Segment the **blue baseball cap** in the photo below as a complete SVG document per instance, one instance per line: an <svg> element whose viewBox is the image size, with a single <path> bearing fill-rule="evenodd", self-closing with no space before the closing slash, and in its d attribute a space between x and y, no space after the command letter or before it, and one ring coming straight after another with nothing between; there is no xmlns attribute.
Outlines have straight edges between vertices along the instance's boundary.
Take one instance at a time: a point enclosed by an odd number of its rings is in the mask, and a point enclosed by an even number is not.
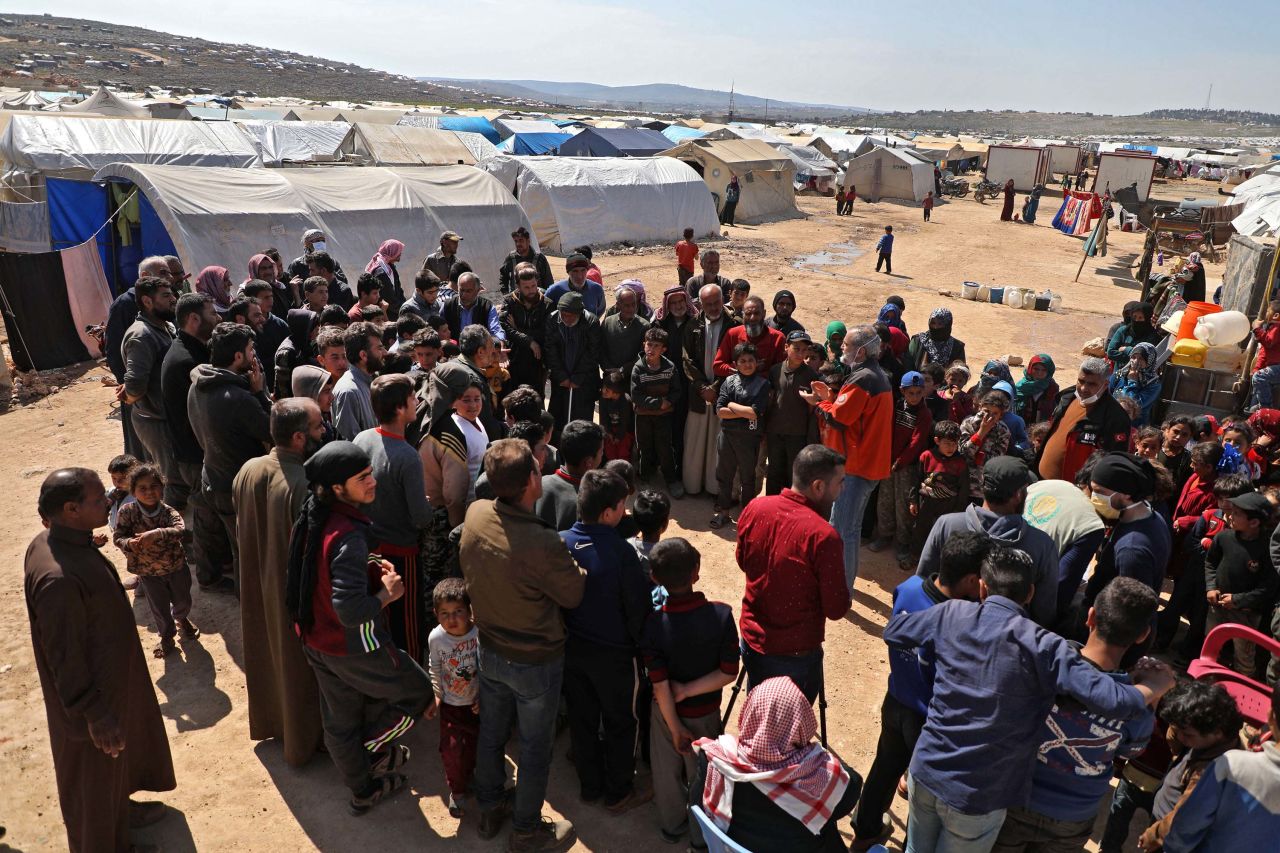
<svg viewBox="0 0 1280 853"><path fill-rule="evenodd" d="M901 388L916 387L924 387L925 383L925 378L920 372L914 371L909 371L901 378L900 385Z"/></svg>

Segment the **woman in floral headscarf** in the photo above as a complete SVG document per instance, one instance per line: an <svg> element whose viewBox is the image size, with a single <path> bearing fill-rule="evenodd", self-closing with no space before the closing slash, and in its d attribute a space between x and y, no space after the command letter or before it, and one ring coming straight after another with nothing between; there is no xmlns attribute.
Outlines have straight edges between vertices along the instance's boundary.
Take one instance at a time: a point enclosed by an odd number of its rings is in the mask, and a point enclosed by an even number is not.
<svg viewBox="0 0 1280 853"><path fill-rule="evenodd" d="M229 308L232 301L231 294L232 285L227 268L220 266L212 265L203 268L197 276L195 288L197 293L204 294L211 298L216 312L220 315L225 313Z"/></svg>
<svg viewBox="0 0 1280 853"><path fill-rule="evenodd" d="M1060 389L1053 379L1056 367L1049 354L1041 353L1032 357L1023 371L1023 377L1015 384L1016 398L1014 410L1028 425L1051 419Z"/></svg>
<svg viewBox="0 0 1280 853"><path fill-rule="evenodd" d="M401 258L406 245L402 241L389 238L380 245L378 251L366 266L365 271L379 279L381 286L380 297L388 306L387 313L388 317L395 317L405 299L396 265Z"/></svg>
<svg viewBox="0 0 1280 853"><path fill-rule="evenodd" d="M1161 385L1158 369L1156 365L1156 349L1151 343L1143 342L1134 346L1130 352L1126 369L1115 372L1111 380L1113 394L1117 396L1128 396L1138 403L1140 410L1140 417L1132 422L1132 427L1140 427L1149 423L1152 408L1159 396Z"/></svg>
<svg viewBox="0 0 1280 853"><path fill-rule="evenodd" d="M941 364L945 368L956 361L966 362L964 342L952 336L953 318L952 314L947 308L937 308L929 315L928 329L913 336L908 349L908 357L914 370L919 370L924 364L931 363Z"/></svg>
<svg viewBox="0 0 1280 853"><path fill-rule="evenodd" d="M739 734L699 739L692 744L699 757L691 788L701 789L700 805L707 815L732 840L748 850L785 850L791 853L824 853L848 850L838 832L837 821L852 811L861 789L861 779L815 739L818 727L811 704L789 677L774 677L761 682L748 693L739 720Z"/></svg>

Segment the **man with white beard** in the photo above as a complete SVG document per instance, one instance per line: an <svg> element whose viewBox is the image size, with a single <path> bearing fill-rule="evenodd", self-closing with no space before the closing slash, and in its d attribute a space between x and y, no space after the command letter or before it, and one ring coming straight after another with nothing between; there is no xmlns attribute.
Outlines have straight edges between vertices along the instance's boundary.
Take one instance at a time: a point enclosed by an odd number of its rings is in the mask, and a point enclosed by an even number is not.
<svg viewBox="0 0 1280 853"><path fill-rule="evenodd" d="M683 366L685 339L699 317L698 309L692 304L683 285L676 285L664 291L662 303L654 315L653 324L667 332L668 338L667 356L676 367L675 380L679 383L682 396L687 396L687 380L684 375ZM672 413L672 447L677 470L677 480L682 479L683 471L684 436L689 409L688 405L680 403Z"/></svg>
<svg viewBox="0 0 1280 853"><path fill-rule="evenodd" d="M714 405L721 381L714 372L714 359L726 330L741 324L725 312L721 287L714 282L703 286L698 294L702 314L689 320L686 329L683 359L685 377L688 381L688 413L684 431L683 474L682 481L687 494L697 494L705 490L714 496L719 492L715 477L718 455L716 447L720 424Z"/></svg>

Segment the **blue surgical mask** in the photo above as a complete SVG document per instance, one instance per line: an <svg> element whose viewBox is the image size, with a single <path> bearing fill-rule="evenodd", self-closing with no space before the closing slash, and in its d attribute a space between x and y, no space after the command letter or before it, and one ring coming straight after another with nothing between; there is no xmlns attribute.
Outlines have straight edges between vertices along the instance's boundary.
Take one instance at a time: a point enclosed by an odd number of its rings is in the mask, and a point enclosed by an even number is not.
<svg viewBox="0 0 1280 853"><path fill-rule="evenodd" d="M312 244L312 251L315 252L326 251L327 245L325 241L321 240L316 242Z"/></svg>

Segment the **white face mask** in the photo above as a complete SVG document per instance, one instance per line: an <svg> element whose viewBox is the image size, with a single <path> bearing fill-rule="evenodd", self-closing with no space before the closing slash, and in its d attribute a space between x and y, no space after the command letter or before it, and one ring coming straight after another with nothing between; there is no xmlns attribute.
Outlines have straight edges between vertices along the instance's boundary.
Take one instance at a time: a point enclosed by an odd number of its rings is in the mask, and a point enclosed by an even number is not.
<svg viewBox="0 0 1280 853"><path fill-rule="evenodd" d="M321 240L313 243L312 246L312 251L315 252L326 251L327 245L325 241Z"/></svg>
<svg viewBox="0 0 1280 853"><path fill-rule="evenodd" d="M1102 391L1101 391L1089 398L1080 398L1077 390L1077 399L1082 405L1087 407L1092 405L1099 401L1103 393Z"/></svg>

